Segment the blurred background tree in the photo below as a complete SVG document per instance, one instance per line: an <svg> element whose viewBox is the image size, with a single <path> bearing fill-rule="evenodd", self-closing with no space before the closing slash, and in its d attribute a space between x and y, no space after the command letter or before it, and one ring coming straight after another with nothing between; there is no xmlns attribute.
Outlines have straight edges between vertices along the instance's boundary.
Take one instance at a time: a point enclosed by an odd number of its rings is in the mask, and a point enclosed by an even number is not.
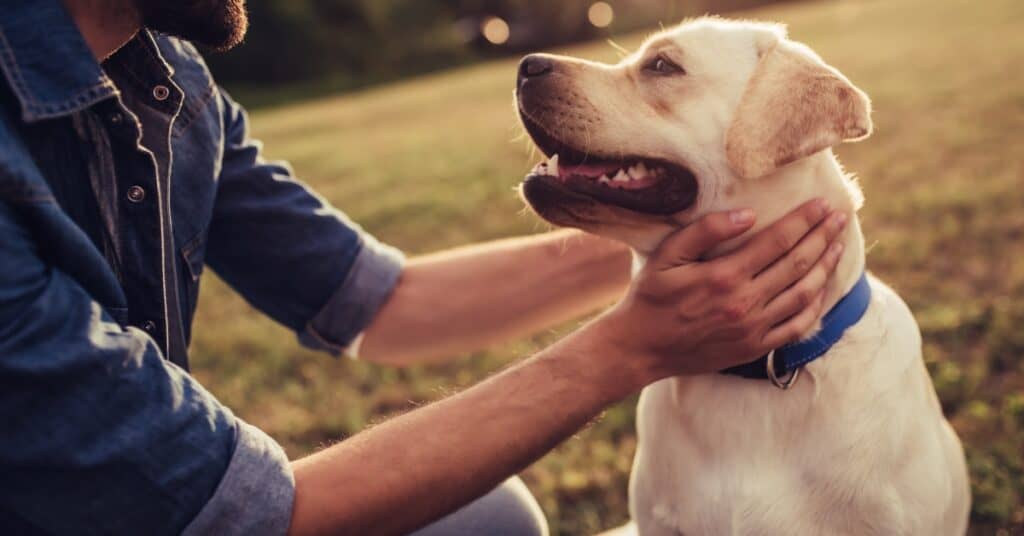
<svg viewBox="0 0 1024 536"><path fill-rule="evenodd" d="M609 0L605 2L583 0L249 0L251 28L245 44L226 54L208 54L208 59L219 80L230 88L272 90L274 86L304 84L315 92L344 90L489 58L613 35L660 23L671 24L687 16L722 12L776 2L780 0Z"/></svg>

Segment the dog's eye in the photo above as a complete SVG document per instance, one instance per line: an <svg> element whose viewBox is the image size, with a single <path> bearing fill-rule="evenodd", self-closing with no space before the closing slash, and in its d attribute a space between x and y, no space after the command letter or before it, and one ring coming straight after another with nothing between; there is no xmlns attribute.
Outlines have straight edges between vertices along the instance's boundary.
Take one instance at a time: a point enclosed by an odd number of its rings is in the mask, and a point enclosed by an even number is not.
<svg viewBox="0 0 1024 536"><path fill-rule="evenodd" d="M685 74L685 70L670 60L662 56L657 56L644 65L644 70L656 74L662 75Z"/></svg>

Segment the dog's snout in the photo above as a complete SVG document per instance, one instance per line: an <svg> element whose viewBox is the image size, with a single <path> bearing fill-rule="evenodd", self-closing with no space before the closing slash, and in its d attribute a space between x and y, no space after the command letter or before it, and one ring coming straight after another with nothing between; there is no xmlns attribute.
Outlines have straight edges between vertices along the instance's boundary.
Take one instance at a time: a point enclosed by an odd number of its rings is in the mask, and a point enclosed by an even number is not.
<svg viewBox="0 0 1024 536"><path fill-rule="evenodd" d="M544 76L550 73L554 70L554 64L551 59L542 55L533 54L524 57L520 63L519 70L519 79L522 80Z"/></svg>

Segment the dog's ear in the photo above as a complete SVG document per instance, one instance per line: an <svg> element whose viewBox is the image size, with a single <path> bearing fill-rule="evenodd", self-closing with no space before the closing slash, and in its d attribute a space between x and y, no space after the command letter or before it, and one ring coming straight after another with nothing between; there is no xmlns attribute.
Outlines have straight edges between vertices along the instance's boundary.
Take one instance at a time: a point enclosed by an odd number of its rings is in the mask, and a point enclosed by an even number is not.
<svg viewBox="0 0 1024 536"><path fill-rule="evenodd" d="M733 171L743 178L761 177L782 166L843 142L866 138L872 130L870 99L839 72L826 64L806 47L782 38L765 44L757 67L744 92L732 123L726 134L726 156Z"/></svg>

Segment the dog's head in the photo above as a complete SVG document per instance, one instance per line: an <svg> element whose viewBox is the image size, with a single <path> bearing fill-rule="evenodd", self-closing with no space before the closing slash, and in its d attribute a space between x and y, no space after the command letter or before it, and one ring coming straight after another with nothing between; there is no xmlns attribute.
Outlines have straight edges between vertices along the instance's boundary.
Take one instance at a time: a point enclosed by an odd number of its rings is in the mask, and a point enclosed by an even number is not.
<svg viewBox="0 0 1024 536"><path fill-rule="evenodd" d="M666 235L710 211L724 210L759 199L754 189L785 166L845 141L865 138L871 131L870 103L866 95L804 45L788 40L781 25L702 18L652 36L638 51L613 66L549 54L527 56L520 64L516 95L519 114L525 128L548 160L537 165L522 184L522 194L533 209L547 221L620 239L640 251L651 251Z"/></svg>

